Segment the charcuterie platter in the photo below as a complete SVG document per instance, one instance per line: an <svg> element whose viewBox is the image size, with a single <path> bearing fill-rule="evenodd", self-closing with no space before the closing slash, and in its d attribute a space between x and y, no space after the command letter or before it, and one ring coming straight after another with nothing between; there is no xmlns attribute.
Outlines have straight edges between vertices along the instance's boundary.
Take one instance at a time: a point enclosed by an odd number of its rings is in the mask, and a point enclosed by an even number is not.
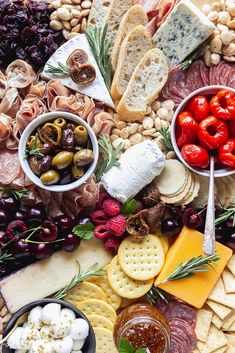
<svg viewBox="0 0 235 353"><path fill-rule="evenodd" d="M235 2L231 0L210 1L170 0L0 0L0 342L2 353L235 353ZM209 190L213 201L208 203Z"/></svg>

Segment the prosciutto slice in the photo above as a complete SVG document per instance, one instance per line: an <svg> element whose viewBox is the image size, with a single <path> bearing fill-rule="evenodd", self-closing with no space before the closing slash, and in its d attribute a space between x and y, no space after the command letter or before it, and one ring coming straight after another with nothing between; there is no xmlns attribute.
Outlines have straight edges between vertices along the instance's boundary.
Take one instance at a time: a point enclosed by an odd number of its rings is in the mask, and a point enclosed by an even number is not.
<svg viewBox="0 0 235 353"><path fill-rule="evenodd" d="M20 170L20 165L17 151L10 151L6 149L2 150L1 149L0 158L0 184L3 185L8 185L12 183L15 178L19 176Z"/></svg>
<svg viewBox="0 0 235 353"><path fill-rule="evenodd" d="M87 120L88 123L92 128L95 134L98 135L102 132L102 133L109 134L111 130L115 123L114 120L110 114L106 112L99 112L99 113L93 116L90 115L89 120Z"/></svg>
<svg viewBox="0 0 235 353"><path fill-rule="evenodd" d="M36 79L36 75L31 65L30 65L24 61L19 59L18 59L14 61L7 67L6 71L7 79L9 87L20 88L24 88L28 86Z"/></svg>
<svg viewBox="0 0 235 353"><path fill-rule="evenodd" d="M46 94L47 102L49 108L52 112L54 110L52 107L52 103L55 97L60 96L68 97L70 94L71 93L69 89L64 86L63 85L60 80L50 80L47 84L46 90Z"/></svg>
<svg viewBox="0 0 235 353"><path fill-rule="evenodd" d="M16 150L18 149L18 145L20 137L20 136L17 123L16 121L13 121L13 126L11 135L6 141L6 145L5 145L7 149L12 150Z"/></svg>
<svg viewBox="0 0 235 353"><path fill-rule="evenodd" d="M16 119L18 127L20 133L22 133L26 126L34 119L40 115L47 112L47 108L46 105L42 99L34 95L27 95L22 104L16 116Z"/></svg>
<svg viewBox="0 0 235 353"><path fill-rule="evenodd" d="M94 109L95 105L92 98L87 97L80 94L75 94L77 95L70 95L69 97L63 96L59 96L55 97L51 105L51 110L54 111L64 111L71 112L71 113L79 115L81 118L86 119L90 112Z"/></svg>
<svg viewBox="0 0 235 353"><path fill-rule="evenodd" d="M12 118L7 115L3 114L5 113L0 113L0 143L1 143L8 138L11 134L13 126L13 123Z"/></svg>
<svg viewBox="0 0 235 353"><path fill-rule="evenodd" d="M19 95L18 90L15 88L8 88L0 104L0 112L2 112L12 117L13 118L15 118L16 114L20 107L21 103L21 99Z"/></svg>
<svg viewBox="0 0 235 353"><path fill-rule="evenodd" d="M46 89L47 85L45 81L41 81L37 80L31 84L29 88L28 93L29 94L35 95L43 99L46 97Z"/></svg>
<svg viewBox="0 0 235 353"><path fill-rule="evenodd" d="M1 70L0 71L0 101L4 96L8 86L7 80L5 76Z"/></svg>

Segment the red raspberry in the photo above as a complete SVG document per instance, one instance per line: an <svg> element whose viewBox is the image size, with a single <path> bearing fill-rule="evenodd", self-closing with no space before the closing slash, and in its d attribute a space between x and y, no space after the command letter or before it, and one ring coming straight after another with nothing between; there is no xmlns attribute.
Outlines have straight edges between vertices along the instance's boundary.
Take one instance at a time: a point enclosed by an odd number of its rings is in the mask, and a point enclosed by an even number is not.
<svg viewBox="0 0 235 353"><path fill-rule="evenodd" d="M94 236L98 239L104 239L110 236L110 232L109 231L106 227L105 225L99 225L95 227L94 232Z"/></svg>
<svg viewBox="0 0 235 353"><path fill-rule="evenodd" d="M124 216L122 215L118 215L118 216L111 218L106 224L107 229L114 235L117 236L121 236L124 234L126 227L126 220Z"/></svg>
<svg viewBox="0 0 235 353"><path fill-rule="evenodd" d="M101 206L103 202L103 201L108 198L110 198L110 196L108 192L107 192L103 187L101 191L100 189L99 195L98 202Z"/></svg>
<svg viewBox="0 0 235 353"><path fill-rule="evenodd" d="M91 217L92 222L96 225L106 224L108 218L107 217L107 216L104 211L100 210L97 210L93 211L90 217Z"/></svg>
<svg viewBox="0 0 235 353"><path fill-rule="evenodd" d="M102 207L104 212L109 216L113 217L119 215L121 211L121 206L120 202L116 200L113 198L108 198L103 201Z"/></svg>
<svg viewBox="0 0 235 353"><path fill-rule="evenodd" d="M120 246L121 241L119 239L112 237L110 237L104 240L104 246L107 251L111 251L115 256L117 254L119 246Z"/></svg>

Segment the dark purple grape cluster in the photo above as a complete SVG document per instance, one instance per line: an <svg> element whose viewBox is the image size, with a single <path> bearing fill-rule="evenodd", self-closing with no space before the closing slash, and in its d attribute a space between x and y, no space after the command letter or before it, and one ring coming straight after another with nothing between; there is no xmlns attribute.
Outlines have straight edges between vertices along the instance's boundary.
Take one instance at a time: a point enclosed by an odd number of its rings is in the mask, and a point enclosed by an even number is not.
<svg viewBox="0 0 235 353"><path fill-rule="evenodd" d="M53 218L47 217L43 204L39 203L32 207L26 209L21 207L20 201L11 196L0 198L0 246L1 250L6 251L13 256L13 259L0 264L0 278L11 272L37 260L40 260L49 257L53 252L61 249L70 252L76 249L80 243L80 238L73 234L72 230L74 225L89 221L89 218L81 219L76 221L71 217L67 215L63 215Z"/></svg>
<svg viewBox="0 0 235 353"><path fill-rule="evenodd" d="M27 61L36 69L42 66L63 42L63 37L61 31L57 32L53 31L50 27L50 15L53 10L49 8L49 6L46 0L37 1L31 0L29 2L25 2L22 0L0 0L0 66L5 66L17 58Z"/></svg>

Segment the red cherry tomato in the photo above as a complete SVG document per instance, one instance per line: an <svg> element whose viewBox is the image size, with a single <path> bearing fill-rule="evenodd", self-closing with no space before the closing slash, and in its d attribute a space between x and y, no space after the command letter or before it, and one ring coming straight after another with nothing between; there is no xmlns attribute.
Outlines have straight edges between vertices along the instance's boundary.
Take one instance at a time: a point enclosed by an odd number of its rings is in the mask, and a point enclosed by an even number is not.
<svg viewBox="0 0 235 353"><path fill-rule="evenodd" d="M181 153L183 158L190 166L198 168L207 168L209 164L209 155L207 151L207 150L200 146L193 144L187 144L189 145L184 145L181 150Z"/></svg>
<svg viewBox="0 0 235 353"><path fill-rule="evenodd" d="M235 119L235 96L231 91L223 89L224 90L221 90L211 99L210 104L210 108L213 115L220 119L224 120L228 120Z"/></svg>
<svg viewBox="0 0 235 353"><path fill-rule="evenodd" d="M224 121L220 120L213 116L209 116L200 122L198 129L198 138L201 146L208 149L216 149L220 147L226 143L229 137L227 124Z"/></svg>
<svg viewBox="0 0 235 353"><path fill-rule="evenodd" d="M195 96L190 102L188 106L188 111L193 115L196 120L200 121L204 119L209 115L210 111L210 107L206 97L204 96Z"/></svg>
<svg viewBox="0 0 235 353"><path fill-rule="evenodd" d="M219 157L223 165L227 166L233 169L235 169L235 138L232 138L228 140L226 144L219 148Z"/></svg>
<svg viewBox="0 0 235 353"><path fill-rule="evenodd" d="M198 125L196 121L194 119L191 113L190 113L186 111L182 111L177 118L176 133L176 138L178 146L181 147L186 144L189 144L194 142L196 138Z"/></svg>
<svg viewBox="0 0 235 353"><path fill-rule="evenodd" d="M235 137L235 119L232 120L228 122L229 134L231 137Z"/></svg>

